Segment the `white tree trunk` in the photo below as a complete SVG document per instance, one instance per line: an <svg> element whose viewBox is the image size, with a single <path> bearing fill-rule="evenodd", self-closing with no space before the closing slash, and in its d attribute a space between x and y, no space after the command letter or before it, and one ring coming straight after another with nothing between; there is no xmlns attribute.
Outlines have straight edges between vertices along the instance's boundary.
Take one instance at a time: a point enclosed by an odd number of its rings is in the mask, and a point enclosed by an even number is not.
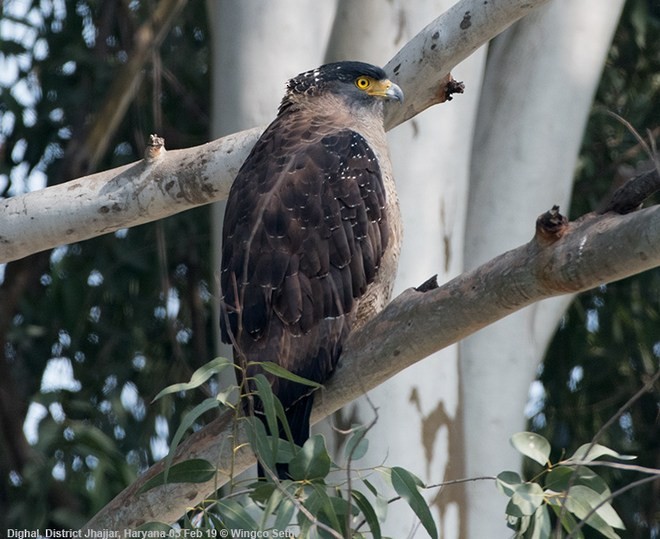
<svg viewBox="0 0 660 539"><path fill-rule="evenodd" d="M473 55L453 72L454 78L465 82L467 90L448 105L430 109L389 133L390 149L403 216L404 238L395 293L420 284L436 273L442 283L462 271L463 224L465 220L469 171L470 144L486 49ZM372 404L377 408L378 420L369 434L370 454L358 466L398 465L411 470L426 482L436 482L462 476L462 436L456 415L459 406L457 347L451 347L406 370L369 393L370 404L365 397L341 411L335 419L343 429L355 421L368 424L374 416ZM381 64L431 20L454 4L451 0L382 2L371 0L362 2L341 1L329 51L329 59L347 59L362 54L364 59ZM427 499L433 503L436 518L446 538L460 537L461 504L455 490L439 498L436 492L427 492ZM417 521L407 504L400 502L391 505L383 532L391 537L407 537ZM361 32L360 28L366 19L375 31ZM325 429L326 436L332 436L331 429Z"/></svg>
<svg viewBox="0 0 660 539"><path fill-rule="evenodd" d="M217 138L253 127L267 125L276 115L279 102L284 94L286 81L301 72L319 65L323 57L335 8L335 2L312 3L304 0L270 0L266 2L255 0L207 0L213 43L211 137ZM212 232L213 268L220 268L221 247L221 234L225 201L212 206ZM231 347L222 345L219 336L218 305L215 305L214 322L218 355L231 357ZM215 287L216 297L220 297L219 277L216 273Z"/></svg>
<svg viewBox="0 0 660 539"><path fill-rule="evenodd" d="M624 0L556 0L518 23L492 42L480 104L471 167L471 183L465 247L465 266L470 269L529 238L529 222L553 204L560 204L567 213L577 159L588 114ZM519 456L507 442L511 434L525 428L523 411L529 388L558 322L571 298L567 296L533 305L486 328L461 343L461 388L467 476L494 475L505 469L517 469L520 465ZM466 488L469 536L474 539L511 537L504 521L505 498L497 495L491 483L471 483Z"/></svg>

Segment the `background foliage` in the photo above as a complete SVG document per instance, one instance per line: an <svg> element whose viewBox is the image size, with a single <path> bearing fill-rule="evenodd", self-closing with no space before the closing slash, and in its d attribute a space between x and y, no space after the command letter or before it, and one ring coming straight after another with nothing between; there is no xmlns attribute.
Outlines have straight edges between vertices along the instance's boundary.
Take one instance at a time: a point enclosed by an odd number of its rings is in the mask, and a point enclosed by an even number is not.
<svg viewBox="0 0 660 539"><path fill-rule="evenodd" d="M536 387L540 399L532 406L530 428L552 441L554 460L571 453L597 433L600 427L638 390L657 372L660 358L660 272L656 269L619 282L609 284L579 295L565 315L544 359ZM584 139L571 212L573 218L598 208L610 191L632 174L652 165L639 142L626 125L608 113L612 111L627 121L648 141L650 137L657 140L660 130L660 3L646 0L628 0L611 48ZM621 453L639 455L636 464L654 468L660 467L660 433L658 414L660 388L656 386L655 391L644 394L598 441ZM660 484L656 481L618 498L613 504L623 519L631 538L656 537L660 535ZM634 473L612 470L598 470L613 491L643 476Z"/></svg>
<svg viewBox="0 0 660 539"><path fill-rule="evenodd" d="M1 376L0 495L0 528L78 527L166 451L171 433L194 400L180 395L149 404L158 391L170 383L184 379L213 356L208 210L200 209L168 219L33 256L4 268L0 293ZM97 121L110 84L130 58L135 32L151 13L152 2L35 2L6 2L3 9L1 60L17 67L16 80L8 80L2 90L0 190L5 197L20 193L46 177L50 185L90 172L73 156ZM165 137L169 148L195 146L208 140L209 48L204 3L194 2L187 7L146 69L147 73L122 124L110 137L109 150L97 167L102 170L140 159L151 131ZM67 382L49 386L43 372L55 369ZM29 412L31 429L38 427L26 444L21 429Z"/></svg>
<svg viewBox="0 0 660 539"><path fill-rule="evenodd" d="M204 393L173 394L150 405L151 399L166 385L187 380L192 372L214 356L212 318L214 269L210 267L208 209L201 208L161 221L35 255L0 268L0 507L0 528L72 528L80 525L163 454L183 415L204 399ZM108 98L108 89L132 55L135 31L151 15L155 1L4 1L0 31L0 195L5 197L139 159L151 131L164 137L168 148L193 146L208 141L210 40L204 2L190 2L145 68L146 74L122 123L110 136L109 149L94 169L79 155L94 125L105 121L96 114ZM552 440L554 462L563 451L572 452L587 439L659 368L660 274L657 270L580 295L568 311L542 365L529 410L531 428ZM629 130L605 111L615 111L644 135L651 129L657 139L660 111L660 6L656 0L628 0L606 67L585 138L571 215L576 216L597 207L610 188L613 177L624 178L645 156ZM660 467L657 415L659 391L641 398L601 440L621 453L640 454L639 465ZM630 492L613 503L634 537L658 537L658 484ZM634 479L612 471L609 483L622 484ZM206 396L214 394L213 383L206 388Z"/></svg>

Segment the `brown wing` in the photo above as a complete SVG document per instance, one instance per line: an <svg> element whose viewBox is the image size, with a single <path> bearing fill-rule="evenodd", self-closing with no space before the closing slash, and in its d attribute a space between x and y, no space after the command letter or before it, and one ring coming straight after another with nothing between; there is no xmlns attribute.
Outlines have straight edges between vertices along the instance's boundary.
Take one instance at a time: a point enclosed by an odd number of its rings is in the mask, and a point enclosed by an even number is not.
<svg viewBox="0 0 660 539"><path fill-rule="evenodd" d="M350 316L355 304L375 275L388 240L385 212L385 191L376 157L364 138L350 129L332 133L327 127L280 115L260 138L242 167L230 191L224 222L221 279L223 294L221 305L222 340L235 346L235 355L243 361L272 361L303 377L323 383L331 373L341 351L341 345L350 328ZM304 387L274 378L272 387L286 408L308 390Z"/></svg>

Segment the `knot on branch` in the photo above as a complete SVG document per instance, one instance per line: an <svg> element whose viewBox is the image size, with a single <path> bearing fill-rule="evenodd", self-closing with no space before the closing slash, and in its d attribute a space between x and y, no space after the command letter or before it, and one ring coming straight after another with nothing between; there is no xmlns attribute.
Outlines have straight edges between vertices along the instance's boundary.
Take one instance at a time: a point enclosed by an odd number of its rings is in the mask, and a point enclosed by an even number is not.
<svg viewBox="0 0 660 539"><path fill-rule="evenodd" d="M425 281L420 285L414 288L415 291L424 293L438 288L439 287L437 279L437 274L431 277Z"/></svg>
<svg viewBox="0 0 660 539"><path fill-rule="evenodd" d="M450 72L447 76L443 82L444 82L440 89L440 103L447 101L451 101L453 98L453 94L460 93L464 93L465 87L464 83L461 81L455 81Z"/></svg>
<svg viewBox="0 0 660 539"><path fill-rule="evenodd" d="M160 137L156 134L150 134L150 140L145 151L145 160L150 163L152 162L165 153L165 149L164 145L165 141L164 138Z"/></svg>
<svg viewBox="0 0 660 539"><path fill-rule="evenodd" d="M554 243L562 237L568 228L568 219L559 212L559 206L555 205L551 209L538 217L536 223L536 239L539 243L547 245Z"/></svg>
<svg viewBox="0 0 660 539"><path fill-rule="evenodd" d="M630 179L615 191L610 201L600 213L614 212L620 214L626 214L639 209L644 201L656 192L660 190L660 175L657 169L640 174Z"/></svg>

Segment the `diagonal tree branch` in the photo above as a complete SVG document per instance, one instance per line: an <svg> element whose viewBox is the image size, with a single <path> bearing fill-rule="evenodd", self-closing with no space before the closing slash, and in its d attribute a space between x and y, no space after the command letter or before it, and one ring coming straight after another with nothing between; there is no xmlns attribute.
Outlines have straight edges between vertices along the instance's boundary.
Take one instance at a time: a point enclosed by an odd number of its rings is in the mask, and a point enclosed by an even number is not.
<svg viewBox="0 0 660 539"><path fill-rule="evenodd" d="M9 199L0 201L0 263L18 259L36 252L152 221L201 205L225 199L233 178L263 128L254 128L198 147L168 152L152 162L145 160ZM447 97L449 71L472 52L519 19L549 0L462 0L418 33L388 64L387 68L406 93L406 105L401 110L387 109L386 128L391 129L434 104L443 102Z"/></svg>
<svg viewBox="0 0 660 539"><path fill-rule="evenodd" d="M312 419L315 423L428 355L460 340L489 324L541 299L585 290L660 266L660 205L624 215L610 213L603 215L590 214L569 225L554 211L540 219L535 236L529 243L503 254L474 270L458 277L443 286L423 292L409 289L392 301L382 312L351 335L335 372L323 391L317 396ZM138 494L142 485L163 470L163 462L157 463L109 504L87 524L87 529L118 530L135 527L153 520L173 522L188 508L192 507L229 480L230 468L236 474L254 464L254 458L240 424L234 440L234 413L227 412L187 439L177 450L174 462L201 457L217 465L218 473L214 480L201 484L170 484Z"/></svg>

